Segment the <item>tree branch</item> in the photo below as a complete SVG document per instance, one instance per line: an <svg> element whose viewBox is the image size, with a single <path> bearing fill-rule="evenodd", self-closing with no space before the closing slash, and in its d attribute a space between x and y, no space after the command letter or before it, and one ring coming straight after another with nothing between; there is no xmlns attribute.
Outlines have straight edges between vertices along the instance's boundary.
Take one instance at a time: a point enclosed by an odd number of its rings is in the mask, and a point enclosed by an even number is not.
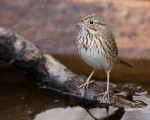
<svg viewBox="0 0 150 120"><path fill-rule="evenodd" d="M84 83L87 78L86 77L75 74L46 52L42 50L38 47L34 45L17 34L14 33L9 30L0 27L0 59L8 62L18 67L22 70L27 72L29 74L35 78L35 82L40 86L43 88L53 90L61 93L61 94L69 96L77 100L79 105L83 107L87 106L92 107L100 107L104 106L113 105L118 107L131 108L140 107L144 107L144 104L131 101L124 97L115 95L113 91L115 90L115 87L111 86L111 91L110 102L105 104L100 103L101 97L97 97L98 93L103 92L104 92L103 83L99 82L95 82L90 85L88 90L85 91L85 93L84 97L81 97L82 90L77 87Z"/></svg>

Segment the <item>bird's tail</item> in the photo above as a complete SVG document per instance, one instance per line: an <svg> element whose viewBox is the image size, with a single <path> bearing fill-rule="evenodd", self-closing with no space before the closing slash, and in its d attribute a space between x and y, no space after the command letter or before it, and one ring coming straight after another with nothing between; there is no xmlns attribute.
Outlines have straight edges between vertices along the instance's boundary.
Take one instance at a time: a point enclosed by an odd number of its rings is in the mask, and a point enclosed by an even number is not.
<svg viewBox="0 0 150 120"><path fill-rule="evenodd" d="M129 67L132 67L135 66L131 63L127 61L122 59L123 58L119 58L119 61L120 63Z"/></svg>

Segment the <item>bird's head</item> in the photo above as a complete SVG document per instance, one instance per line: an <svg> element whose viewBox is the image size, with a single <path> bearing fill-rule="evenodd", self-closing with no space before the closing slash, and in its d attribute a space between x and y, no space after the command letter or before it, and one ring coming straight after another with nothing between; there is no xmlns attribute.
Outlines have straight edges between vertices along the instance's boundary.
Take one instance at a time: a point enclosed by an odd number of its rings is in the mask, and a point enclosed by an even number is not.
<svg viewBox="0 0 150 120"><path fill-rule="evenodd" d="M78 25L82 28L86 29L87 30L91 33L97 33L98 32L105 27L106 24L103 18L96 14L92 14L90 15L89 15L83 18L80 23L77 23L77 25Z"/></svg>

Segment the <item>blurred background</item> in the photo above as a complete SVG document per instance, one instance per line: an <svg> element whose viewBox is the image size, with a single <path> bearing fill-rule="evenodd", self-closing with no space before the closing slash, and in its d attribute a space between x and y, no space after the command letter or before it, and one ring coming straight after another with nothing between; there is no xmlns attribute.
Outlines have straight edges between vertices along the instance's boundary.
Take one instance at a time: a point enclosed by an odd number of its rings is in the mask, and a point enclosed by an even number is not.
<svg viewBox="0 0 150 120"><path fill-rule="evenodd" d="M149 89L150 79L149 81L150 73L150 0L80 0L0 0L0 26L11 30L16 33L17 33L32 43L37 45L41 48L47 51L64 64L70 69L76 73L88 76L93 69L86 64L85 64L78 55L76 44L76 39L79 29L76 25L83 17L89 14L95 13L100 15L105 18L113 33L115 37L119 51L120 56L127 59L135 65L134 69L127 68L121 65L117 65L111 74L111 82L117 83L117 84L134 83L143 87L150 93L150 87ZM61 106L65 106L63 96L58 95L55 93L39 89L35 85L30 82L32 78L13 66L7 63L0 61L0 116L1 120L28 120L33 119L33 116L40 111ZM106 77L104 72L97 71L93 77L93 78L102 80L106 81ZM57 99L59 103L55 102Z"/></svg>
<svg viewBox="0 0 150 120"><path fill-rule="evenodd" d="M95 13L103 16L106 20L112 31L115 36L116 40L119 50L120 55L124 57L135 58L141 58L150 59L150 13L149 15L150 8L150 4L149 0L128 0L124 1L120 0L62 0L64 1L56 0L0 0L0 26L10 29L36 44L42 48L45 49L51 53L58 54L77 54L76 47L76 37L79 30L75 23L80 22L81 18L89 14Z"/></svg>

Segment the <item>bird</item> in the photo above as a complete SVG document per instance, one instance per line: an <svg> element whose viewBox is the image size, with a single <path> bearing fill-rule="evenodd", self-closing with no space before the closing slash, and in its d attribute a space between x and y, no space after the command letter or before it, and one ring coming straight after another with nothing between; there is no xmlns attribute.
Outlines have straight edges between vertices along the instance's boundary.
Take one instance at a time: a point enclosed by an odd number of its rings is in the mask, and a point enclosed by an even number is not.
<svg viewBox="0 0 150 120"><path fill-rule="evenodd" d="M84 84L79 87L79 88L82 87L82 90L88 89L88 87L91 82L90 80L96 69L97 70L101 70L106 72L107 78L107 82L106 91L102 93L98 94L101 95L103 95L102 100L102 101L105 99L109 100L109 89L110 73L117 63L120 62L130 67L132 67L134 66L130 63L122 59L118 56L118 50L115 39L109 27L106 23L103 17L102 17L97 14L91 14L86 16L81 20L82 21L76 24L81 28L79 33L78 34L76 42L77 47L79 55L87 64L94 68Z"/></svg>

